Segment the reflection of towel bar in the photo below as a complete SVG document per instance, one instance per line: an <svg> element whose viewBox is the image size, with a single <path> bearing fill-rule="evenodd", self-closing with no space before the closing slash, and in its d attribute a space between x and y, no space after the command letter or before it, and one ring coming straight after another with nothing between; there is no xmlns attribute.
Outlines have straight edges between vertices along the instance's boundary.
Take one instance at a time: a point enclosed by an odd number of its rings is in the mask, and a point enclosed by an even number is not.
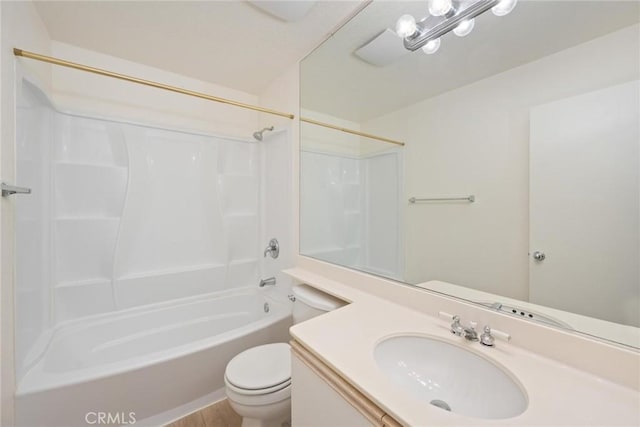
<svg viewBox="0 0 640 427"><path fill-rule="evenodd" d="M441 201L467 201L472 203L475 202L475 197L474 195L470 195L466 197L461 197L439 198L417 198L413 197L409 199L409 203L414 204L418 202Z"/></svg>

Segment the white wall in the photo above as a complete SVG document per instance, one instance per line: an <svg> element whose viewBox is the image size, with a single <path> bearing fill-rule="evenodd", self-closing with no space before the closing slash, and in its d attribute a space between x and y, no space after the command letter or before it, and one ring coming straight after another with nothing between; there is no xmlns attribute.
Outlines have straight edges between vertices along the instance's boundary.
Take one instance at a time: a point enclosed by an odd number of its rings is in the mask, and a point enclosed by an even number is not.
<svg viewBox="0 0 640 427"><path fill-rule="evenodd" d="M52 71L53 96L57 105L64 110L81 111L85 114L119 118L131 121L199 131L245 138L249 138L259 125L259 113L249 110L141 85L62 67L54 67ZM52 55L67 60L100 68L209 94L250 104L258 104L258 96L187 77L152 67L54 41L52 45Z"/></svg>
<svg viewBox="0 0 640 427"><path fill-rule="evenodd" d="M263 259L261 272L263 278L276 277L278 285L268 291L277 297L284 299L291 292L291 279L281 271L293 265L298 249L297 228L298 220L296 198L298 183L297 155L299 136L299 121L267 114L260 114L260 127L275 126L275 132L265 132L263 141L261 144L264 175L261 188L264 220L260 242L262 251L266 247L269 239L276 237L280 245L280 256L276 259L269 257ZM299 114L298 66L296 64L274 81L260 94L259 103L265 107L294 114L297 118Z"/></svg>
<svg viewBox="0 0 640 427"><path fill-rule="evenodd" d="M0 5L0 99L0 133L2 156L0 167L0 173L3 181L15 183L15 151L16 131L15 124L16 72L14 55L12 49L16 47L41 52L45 54L50 53L50 40L48 34L33 5L29 2L10 2L2 1ZM14 198L3 198L1 202L0 219L1 256L0 290L0 425L11 426L14 420L13 405L13 397L15 385L14 368L14 261ZM47 64L24 64L28 72L38 77L44 86L50 86L50 68Z"/></svg>
<svg viewBox="0 0 640 427"><path fill-rule="evenodd" d="M361 155L361 150L362 142L360 137L355 135L342 132L336 130L305 122L301 122L301 146L303 150L308 150L320 152L331 153L353 157ZM308 109L304 109L300 112L302 117L358 131L360 130L360 124L323 113L316 112Z"/></svg>
<svg viewBox="0 0 640 427"><path fill-rule="evenodd" d="M302 149L307 150L356 157L360 157L388 152L391 146L387 143L374 139L356 135L343 131L306 122L301 122L301 134L303 138L301 141ZM362 124L327 114L307 109L301 110L301 117L355 131L362 131ZM389 130L384 128L376 135L383 136L388 136L384 132Z"/></svg>
<svg viewBox="0 0 640 427"><path fill-rule="evenodd" d="M363 130L388 133L406 140L406 198L476 195L476 203L417 204L406 208L406 281L414 283L437 279L523 300L528 299L529 172L529 111L532 106L632 80L637 78L640 47L636 25L574 47L397 111L363 125Z"/></svg>
<svg viewBox="0 0 640 427"><path fill-rule="evenodd" d="M267 289L267 291L283 297L289 293L290 287L290 278L282 274L282 270L292 265L293 251L293 233L291 205L292 201L292 184L291 175L292 155L291 151L292 139L292 131L291 126L277 128L273 133L265 133L263 141L259 143L261 148L262 173L260 187L262 214L262 224L259 242L259 258L261 259L260 280L275 276L277 283L276 289ZM270 255L264 256L264 250L272 237L278 240L280 252L278 258L273 259Z"/></svg>

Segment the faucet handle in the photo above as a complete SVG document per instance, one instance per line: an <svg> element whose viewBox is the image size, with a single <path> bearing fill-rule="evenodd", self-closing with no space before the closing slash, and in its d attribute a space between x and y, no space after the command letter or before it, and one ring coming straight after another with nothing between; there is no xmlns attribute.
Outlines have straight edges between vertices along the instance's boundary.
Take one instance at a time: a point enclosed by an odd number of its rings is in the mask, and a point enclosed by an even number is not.
<svg viewBox="0 0 640 427"><path fill-rule="evenodd" d="M269 242L268 246L267 247L264 251L264 256L266 259L267 253L268 255L269 253L272 258L278 258L280 250L278 241L276 238L272 238Z"/></svg>
<svg viewBox="0 0 640 427"><path fill-rule="evenodd" d="M450 332L461 337L464 333L464 328L460 322L461 319L459 315L453 315L449 313L441 311L437 313L441 317L452 321L450 328Z"/></svg>
<svg viewBox="0 0 640 427"><path fill-rule="evenodd" d="M489 325L486 325L484 328L479 340L481 344L485 345L486 346L494 346L495 339L491 334L491 329Z"/></svg>
<svg viewBox="0 0 640 427"><path fill-rule="evenodd" d="M481 344L488 346L493 346L496 338L498 338L508 342L511 340L510 334L497 330L493 329L488 325L486 325L480 338Z"/></svg>
<svg viewBox="0 0 640 427"><path fill-rule="evenodd" d="M460 316L454 314L453 319L453 323L451 323L451 333L452 333L458 336L463 336L465 333L464 327L461 325L460 320Z"/></svg>

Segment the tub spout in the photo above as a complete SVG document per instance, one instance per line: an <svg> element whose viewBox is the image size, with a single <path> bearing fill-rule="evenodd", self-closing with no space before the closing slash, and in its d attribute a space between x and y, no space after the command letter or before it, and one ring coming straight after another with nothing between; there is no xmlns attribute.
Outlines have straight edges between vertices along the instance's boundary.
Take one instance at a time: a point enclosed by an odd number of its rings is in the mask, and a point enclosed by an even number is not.
<svg viewBox="0 0 640 427"><path fill-rule="evenodd" d="M275 277L271 277L269 278L260 280L259 287L272 286L276 285L276 279Z"/></svg>

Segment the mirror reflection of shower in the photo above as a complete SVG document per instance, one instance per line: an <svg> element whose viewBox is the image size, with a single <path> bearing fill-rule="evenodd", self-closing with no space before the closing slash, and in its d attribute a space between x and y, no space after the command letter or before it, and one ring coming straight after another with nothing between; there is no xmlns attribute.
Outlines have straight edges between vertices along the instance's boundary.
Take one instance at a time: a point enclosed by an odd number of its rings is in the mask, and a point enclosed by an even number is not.
<svg viewBox="0 0 640 427"><path fill-rule="evenodd" d="M259 131L257 131L253 133L253 137L258 141L262 141L263 139L263 133L266 131L272 131L274 130L274 126L270 126L272 127L266 127Z"/></svg>

